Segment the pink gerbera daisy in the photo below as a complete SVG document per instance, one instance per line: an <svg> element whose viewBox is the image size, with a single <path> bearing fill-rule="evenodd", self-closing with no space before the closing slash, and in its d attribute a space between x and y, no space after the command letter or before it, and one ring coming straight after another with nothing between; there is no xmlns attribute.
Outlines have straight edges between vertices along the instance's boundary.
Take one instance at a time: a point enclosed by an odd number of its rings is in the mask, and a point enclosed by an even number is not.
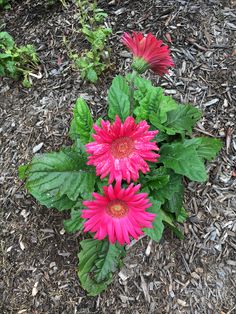
<svg viewBox="0 0 236 314"><path fill-rule="evenodd" d="M163 45L163 40L157 40L153 34L149 33L146 37L141 33L132 32L132 36L128 33L124 33L122 37L122 41L132 52L135 58L134 59L133 67L139 72L143 72L149 68L161 76L166 73L168 73L168 67L173 67L174 63L170 55L169 49L167 45Z"/></svg>
<svg viewBox="0 0 236 314"><path fill-rule="evenodd" d="M96 168L96 173L103 178L110 174L109 179L109 183L113 183L113 180L120 181L123 179L128 181L128 184L131 179L135 181L139 178L139 169L144 173L150 170L146 161L157 162L157 157L161 156L151 151L154 150L159 150L156 143L151 141L158 132L157 130L153 131L149 131L150 126L148 125L146 121L142 121L136 124L133 117L128 116L123 124L117 115L115 121L112 125L109 121L101 121L101 127L94 125L95 134L92 135L95 141L88 144L86 144L86 152L92 155L88 157L88 165L94 165Z"/></svg>
<svg viewBox="0 0 236 314"><path fill-rule="evenodd" d="M143 234L142 228L152 228L152 222L156 215L148 212L144 211L151 206L147 197L148 194L144 193L137 193L140 187L140 184L136 186L130 184L127 189L122 189L120 183L116 183L115 188L111 185L107 187L103 187L104 191L104 196L97 193L93 193L94 200L82 202L88 209L82 210L82 218L87 219L84 225L84 232L95 232L94 238L101 240L108 236L109 241L113 244L117 241L122 245L126 243L130 243L130 237L136 239Z"/></svg>

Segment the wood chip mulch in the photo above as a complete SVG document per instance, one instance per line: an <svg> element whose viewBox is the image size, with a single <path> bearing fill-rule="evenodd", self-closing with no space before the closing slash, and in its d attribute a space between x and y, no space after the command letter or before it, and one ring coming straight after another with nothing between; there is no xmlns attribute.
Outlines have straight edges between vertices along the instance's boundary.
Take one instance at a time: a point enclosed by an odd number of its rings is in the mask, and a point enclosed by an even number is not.
<svg viewBox="0 0 236 314"><path fill-rule="evenodd" d="M236 217L236 129L235 125L236 113L236 5L235 1L217 0L157 0L137 1L125 0L99 1L99 6L108 12L108 24L114 30L111 38L112 68L104 74L95 86L83 82L78 72L73 71L62 40L64 35L78 51L87 45L76 31L78 23L75 17L76 9L72 2L65 8L56 2L48 8L46 1L14 1L11 10L0 12L0 27L12 34L18 44L32 43L36 46L41 62L38 77L32 77L33 85L30 89L23 88L20 83L5 78L0 80L0 152L1 226L0 313L15 313L19 314L44 313L54 314L98 313L135 314L141 313L176 314L236 314ZM76 275L78 244L81 237L65 234L62 222L67 215L41 206L27 194L17 176L17 167L31 159L34 153L56 150L70 143L67 136L72 107L77 97L82 95L88 102L95 117L106 113L106 91L116 73L123 73L130 64L130 55L120 43L119 37L123 32L136 30L153 33L170 45L176 66L168 77L161 78L151 75L153 82L165 88L167 93L179 101L189 103L202 109L203 117L195 129L194 134L218 137L223 141L224 147L216 160L207 164L210 180L204 184L186 182L185 205L189 213L189 219L184 225L185 240L179 241L167 230L160 244L155 243L144 237L135 244L128 247L124 265L106 292L95 298L87 297L80 285Z"/></svg>

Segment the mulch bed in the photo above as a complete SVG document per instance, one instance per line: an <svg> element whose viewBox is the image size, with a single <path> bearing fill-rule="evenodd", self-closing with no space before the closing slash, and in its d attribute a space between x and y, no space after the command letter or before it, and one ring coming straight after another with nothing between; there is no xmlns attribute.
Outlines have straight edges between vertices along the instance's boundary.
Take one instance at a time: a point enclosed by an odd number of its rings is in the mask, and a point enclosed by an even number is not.
<svg viewBox="0 0 236 314"><path fill-rule="evenodd" d="M75 17L76 9L72 3L66 9L56 2L48 8L46 1L14 1L11 10L0 13L0 27L12 34L18 44L32 43L36 46L41 62L39 71L41 79L33 78L33 86L29 89L23 88L20 83L5 78L0 80L0 154L1 172L0 176L1 202L1 272L0 277L1 313L58 313L62 314L81 313L158 313L231 314L236 313L236 196L236 172L235 163L236 141L235 125L236 109L236 48L235 44L236 16L235 1L206 0L118 1L99 1L99 6L105 9L109 16L107 22L113 30L110 43L112 50L112 67L100 79L95 86L82 81L78 72L73 71L63 43L64 35L78 51L87 45L75 30L78 26ZM64 232L62 221L68 214L44 208L27 194L17 176L17 166L32 159L34 147L40 148L39 152L52 151L70 143L67 136L72 107L77 97L82 95L87 101L95 117L106 114L106 92L114 75L125 71L130 63L130 57L118 38L123 32L132 30L151 31L170 45L176 65L168 77L160 78L153 76L153 82L165 88L167 93L179 101L191 103L203 110L203 117L195 129L195 134L213 136L222 139L224 146L218 158L207 165L210 180L204 184L186 182L185 205L189 213L189 219L184 225L185 240L179 241L168 230L160 243L154 243L146 238L139 240L137 244L128 248L124 266L106 292L97 297L88 297L80 286L76 273L79 242L83 235L69 235Z"/></svg>

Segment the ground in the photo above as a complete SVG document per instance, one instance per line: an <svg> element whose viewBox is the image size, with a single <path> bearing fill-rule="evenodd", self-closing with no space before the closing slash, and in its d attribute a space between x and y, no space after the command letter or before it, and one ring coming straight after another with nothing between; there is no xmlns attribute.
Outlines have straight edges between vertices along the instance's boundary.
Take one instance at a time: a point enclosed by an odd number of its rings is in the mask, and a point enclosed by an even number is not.
<svg viewBox="0 0 236 314"><path fill-rule="evenodd" d="M236 179L235 159L236 145L235 124L236 86L235 48L236 11L235 2L215 0L161 0L133 1L129 0L111 1L99 1L99 5L108 12L108 24L114 30L110 41L113 65L100 79L97 85L87 84L81 80L79 73L72 70L63 41L64 34L79 51L86 44L76 32L75 6L70 4L65 8L56 2L48 8L45 1L14 1L11 10L1 12L1 28L12 34L18 44L32 43L36 46L41 62L38 78L33 77L33 86L29 89L23 88L20 83L5 78L0 80L0 136L1 172L0 177L1 199L1 274L0 278L1 304L0 313L58 313L62 314L83 313L150 313L167 314L171 313L212 314L236 313L236 202L235 195ZM190 217L184 225L185 240L178 240L168 230L160 243L154 243L144 238L128 248L124 266L107 290L98 297L88 297L80 286L76 273L80 234L69 235L64 232L62 221L67 215L41 206L24 190L22 182L17 178L17 166L32 159L34 147L41 143L40 152L55 150L69 143L67 136L72 107L77 97L82 96L86 98L95 117L106 113L106 91L116 73L124 72L128 67L130 60L126 50L120 43L119 37L123 32L133 30L150 31L170 45L175 63L175 67L168 77L160 78L153 76L153 83L161 85L177 100L190 103L202 109L203 116L193 133L221 138L224 145L217 159L207 165L210 180L204 184L186 182L185 205Z"/></svg>

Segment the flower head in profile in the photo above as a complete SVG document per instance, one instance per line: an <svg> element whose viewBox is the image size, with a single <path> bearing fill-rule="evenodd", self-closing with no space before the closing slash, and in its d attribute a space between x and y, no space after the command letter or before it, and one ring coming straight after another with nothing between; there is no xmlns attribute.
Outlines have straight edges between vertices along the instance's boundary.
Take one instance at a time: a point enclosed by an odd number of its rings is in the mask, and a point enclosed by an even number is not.
<svg viewBox="0 0 236 314"><path fill-rule="evenodd" d="M96 168L96 174L102 178L106 177L109 173L109 183L113 183L113 180L120 181L123 179L129 183L131 179L135 181L139 178L139 170L145 173L150 170L146 161L157 162L157 158L161 156L151 150L159 150L156 143L151 141L158 132L157 130L153 131L149 131L149 126L146 121L142 121L136 124L133 117L127 117L123 124L117 115L115 121L112 125L109 121L101 121L101 127L94 125L95 134L92 135L95 140L96 141L86 144L86 152L91 155L88 158L88 165L94 165Z"/></svg>
<svg viewBox="0 0 236 314"><path fill-rule="evenodd" d="M132 183L125 189L121 188L121 183L117 183L114 187L112 185L103 188L104 190L104 196L97 193L93 193L94 200L82 202L88 208L83 210L82 211L82 218L86 219L84 226L84 232L91 232L95 233L94 239L103 240L107 235L109 240L113 245L117 240L122 246L126 243L130 243L130 237L136 239L143 234L142 228L152 228L152 222L155 218L155 214L150 213L145 210L151 206L146 193L137 193L141 185L134 186Z"/></svg>
<svg viewBox="0 0 236 314"><path fill-rule="evenodd" d="M161 76L168 72L168 68L174 66L174 63L170 55L169 49L167 45L163 45L163 41L156 39L154 35L150 33L146 36L140 33L133 32L131 36L129 33L124 33L122 37L122 42L130 49L134 56L133 68L137 70L139 73L143 73L145 71L149 68Z"/></svg>

